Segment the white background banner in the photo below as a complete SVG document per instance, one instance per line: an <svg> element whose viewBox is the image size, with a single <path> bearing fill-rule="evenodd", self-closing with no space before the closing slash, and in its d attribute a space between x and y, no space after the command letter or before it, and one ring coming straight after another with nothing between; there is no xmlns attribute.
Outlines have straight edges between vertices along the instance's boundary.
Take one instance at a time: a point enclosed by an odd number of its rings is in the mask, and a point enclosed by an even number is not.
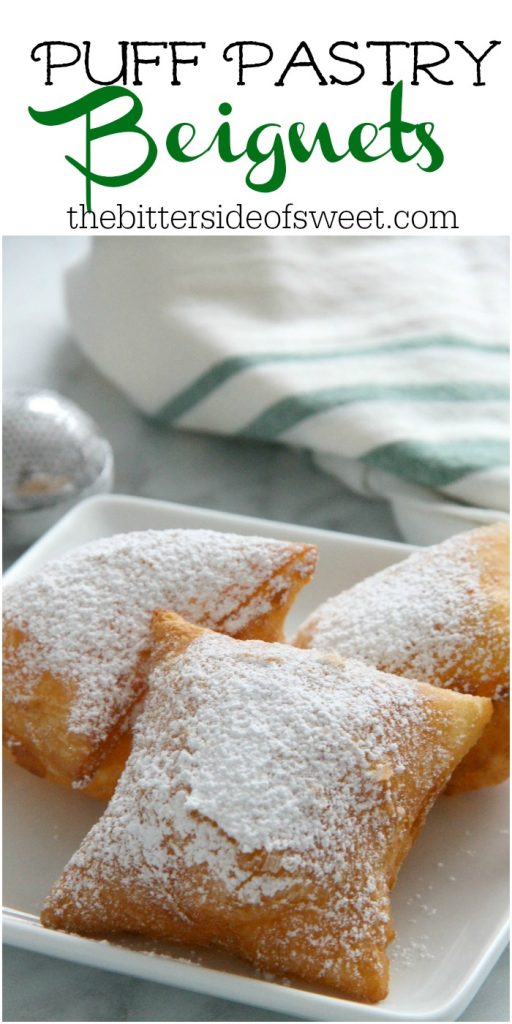
<svg viewBox="0 0 512 1024"><path fill-rule="evenodd" d="M85 5L54 1L11 6L4 38L4 233L80 233L96 224L99 231L196 233L209 230L344 233L423 231L507 234L506 185L510 179L510 134L507 96L510 58L506 3L494 0L481 4L432 0L428 3L361 1L353 5L318 1L308 4L261 2L257 4L190 2L185 4L96 2ZM87 181L65 156L86 164L86 116L82 114L53 127L36 122L27 111L47 112L71 103L103 87L87 78L86 57L91 77L127 88L143 105L138 124L151 138L156 159L144 175L118 188L91 182L92 216L82 218ZM115 176L134 170L146 157L151 146L141 134L122 132L91 141L89 155L92 174ZM390 100L403 81L402 118L410 127L425 123L445 159L437 170L428 170L433 158L418 138L418 129L395 131L394 152L367 162L347 149L375 157L390 147ZM89 116L92 130L129 111L133 99L113 99ZM195 127L173 132L186 156L208 151L198 158L181 163L167 153L166 138L173 126L184 122ZM296 154L310 148L323 121L324 154L330 145L338 159L330 163L317 144L310 158L301 163ZM217 133L221 124L225 155L228 137L233 160L221 159ZM290 145L289 128L298 122L295 149ZM395 156L401 148L410 159L401 163ZM51 40L74 45L45 47ZM47 69L47 57L51 63L69 65ZM247 66L240 76L239 55ZM492 41L499 41L480 62ZM270 181L271 191L259 190Z"/></svg>

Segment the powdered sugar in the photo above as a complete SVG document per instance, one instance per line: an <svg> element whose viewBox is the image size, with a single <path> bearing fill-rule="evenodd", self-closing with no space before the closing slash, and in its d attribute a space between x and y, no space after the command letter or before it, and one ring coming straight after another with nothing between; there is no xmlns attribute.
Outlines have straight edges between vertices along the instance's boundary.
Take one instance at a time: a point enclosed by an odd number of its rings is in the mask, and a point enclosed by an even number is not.
<svg viewBox="0 0 512 1024"><path fill-rule="evenodd" d="M390 959L404 967L417 969L420 962L425 959L432 960L439 958L442 959L439 949L432 953L433 942L427 934L421 938L417 939L410 938L406 943L395 941L390 951Z"/></svg>
<svg viewBox="0 0 512 1024"><path fill-rule="evenodd" d="M141 652L148 647L149 615L157 607L171 608L191 621L233 633L243 629L253 618L268 611L271 603L278 605L286 600L291 583L285 567L290 563L295 574L311 575L316 559L314 548L255 537L244 537L204 530L151 530L117 536L89 544L46 566L33 576L6 588L4 603L6 621L29 636L16 659L15 685L9 691L10 700L29 700L33 685L45 669L68 683L73 689L68 729L102 740L134 696L133 671ZM263 593L256 593L265 584Z"/></svg>
<svg viewBox="0 0 512 1024"><path fill-rule="evenodd" d="M323 651L332 650L343 656L352 656L391 672L404 673L438 685L447 684L471 691L473 682L472 665L478 663L480 679L484 681L493 668L493 654L507 644L506 621L502 625L492 611L492 595L480 583L480 567L473 534L455 537L433 548L423 550L371 577L325 602L302 627L297 638L299 642Z"/></svg>
<svg viewBox="0 0 512 1024"><path fill-rule="evenodd" d="M252 905L298 886L331 888L331 901L322 907L321 922L310 915L307 942L324 944L329 916L351 941L347 954L357 960L357 945L370 931L385 943L388 915L388 891L383 882L385 859L394 835L409 827L423 801L446 776L451 756L443 746L425 694L410 680L392 678L354 661L338 662L315 652L206 634L191 643L183 656L163 661L154 671L144 711L136 724L133 750L110 806L76 853L54 895L71 894L75 905L91 903L100 865L102 880L111 878L177 912L176 905L186 903L188 889L195 903L206 898L211 881L242 904ZM408 778L418 773L421 761L420 803L405 812L402 803ZM208 868L203 890L193 869Z"/></svg>
<svg viewBox="0 0 512 1024"><path fill-rule="evenodd" d="M383 685L370 692L368 670L354 661L341 669L308 657L297 658L254 644L237 655L235 680L230 662L231 645L205 638L194 643L180 663L180 675L200 713L188 733L187 748L180 753L175 767L180 784L189 793L182 810L195 811L216 823L246 854L260 848L270 852L292 848L296 853L311 849L324 838L324 817L332 811L332 792L341 777L346 779L337 813L346 819L356 802L360 812L363 808L360 778L366 775L373 777L383 759L395 755L394 770L404 770L401 761L396 759L396 743L383 734L382 721L389 719L389 695ZM412 707L418 715L418 703L411 688L401 687L401 713L405 719ZM216 691L214 700L204 700L205 688L213 674ZM331 699L336 684L345 686L342 700ZM352 786L360 786L356 800ZM218 699L224 707L220 720Z"/></svg>

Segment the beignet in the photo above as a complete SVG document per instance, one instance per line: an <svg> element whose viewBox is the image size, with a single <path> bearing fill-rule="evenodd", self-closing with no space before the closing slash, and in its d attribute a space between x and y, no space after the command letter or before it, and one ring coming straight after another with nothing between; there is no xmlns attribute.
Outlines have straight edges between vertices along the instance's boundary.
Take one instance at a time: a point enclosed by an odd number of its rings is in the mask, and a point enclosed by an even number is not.
<svg viewBox="0 0 512 1024"><path fill-rule="evenodd" d="M392 936L389 894L400 866L433 800L490 718L492 702L383 674L361 663L279 644L234 640L191 625L167 611L153 615L154 662L147 699L135 726L133 748L110 804L65 869L46 902L41 918L44 926L85 934L133 933L185 943L220 946L273 973L326 983L353 998L375 1002L387 994L389 966L385 950Z"/></svg>
<svg viewBox="0 0 512 1024"><path fill-rule="evenodd" d="M92 542L49 564L30 577L6 588L4 599L4 738L8 752L23 768L67 785L86 786L93 796L110 797L130 749L129 730L132 716L145 693L151 612L157 607L170 607L190 620L238 637L256 637L272 641L281 639L284 618L296 594L312 576L316 562L316 549L312 546L203 530L147 530Z"/></svg>
<svg viewBox="0 0 512 1024"><path fill-rule="evenodd" d="M500 523L455 536L436 546L419 550L406 559L372 576L325 602L304 622L295 639L296 645L358 658L384 671L413 677L440 686L493 699L495 712L491 722L479 743L458 768L448 788L450 793L499 783L509 776L509 533L507 524Z"/></svg>

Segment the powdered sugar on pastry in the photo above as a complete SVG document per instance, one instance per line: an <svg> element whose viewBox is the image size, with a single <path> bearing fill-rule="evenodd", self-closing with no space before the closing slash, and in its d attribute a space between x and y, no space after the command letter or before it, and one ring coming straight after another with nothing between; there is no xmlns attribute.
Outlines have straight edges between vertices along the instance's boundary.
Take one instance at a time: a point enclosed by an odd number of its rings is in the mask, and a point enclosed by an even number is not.
<svg viewBox="0 0 512 1024"><path fill-rule="evenodd" d="M454 537L432 549L424 549L328 600L301 627L295 643L324 651L331 650L342 656L352 656L390 672L405 673L437 685L449 685L472 692L483 692L475 684L474 668L478 666L478 684L496 681L496 653L507 648L506 618L493 614L494 592L481 583L482 564L476 539L480 531Z"/></svg>
<svg viewBox="0 0 512 1024"><path fill-rule="evenodd" d="M358 662L258 641L241 641L198 630L166 612L155 615L156 659L145 707L135 726L132 752L107 811L91 831L53 889L42 915L43 924L89 934L127 931L190 943L216 944L242 955L264 969L332 984L360 998L382 999L387 989L386 946L391 936L389 892L400 864L432 800L490 716L490 702L387 676Z"/></svg>
<svg viewBox="0 0 512 1024"><path fill-rule="evenodd" d="M395 812L384 798L391 782L400 789L400 776L410 772L417 756L418 740L428 728L428 707L419 688L412 681L392 679L353 660L336 665L318 654L254 641L239 642L207 633L194 641L175 663L165 661L154 670L144 713L135 726L134 749L107 813L71 863L81 868L93 859L133 882L135 878L165 902L167 873L183 862L191 868L204 863L212 875L242 902L251 903L296 883L301 874L346 872L354 858L365 870L367 890L358 894L362 906L374 891L371 858L381 859L382 848L366 845L376 829L385 836ZM255 877L252 862L245 866L239 854L264 853L262 870ZM449 756L439 742L430 751L438 769Z"/></svg>
<svg viewBox="0 0 512 1024"><path fill-rule="evenodd" d="M177 780L188 794L182 809L186 813L180 824L184 829L187 812L194 811L215 822L246 854L261 848L270 853L292 848L296 854L306 852L325 840L323 817L333 813L346 819L364 807L364 779L375 791L375 774L390 757L394 759L393 771L401 772L405 767L397 754L395 722L386 736L382 724L392 718L389 689L377 673L354 661L337 668L317 657L290 657L288 651L271 651L258 643L246 644L236 659L236 678L233 678L232 645L207 636L192 644L180 663L180 676L199 712L188 732L187 746L177 760ZM393 710L399 706L403 727L422 720L422 702L411 686L403 685L393 701ZM347 779L334 810L329 796L341 776ZM216 692L210 700L206 687L212 674ZM165 668L160 669L160 678L165 677ZM344 688L335 696L336 686Z"/></svg>
<svg viewBox="0 0 512 1024"><path fill-rule="evenodd" d="M139 654L148 647L150 612L158 607L169 607L191 620L235 634L245 628L254 618L285 602L290 592L290 580L285 571L289 562L296 574L307 577L312 573L316 558L315 549L256 537L246 537L203 530L152 530L121 535L88 544L57 561L48 564L31 577L6 588L4 603L5 622L24 633L24 641L16 653L15 684L9 690L9 700L29 700L35 681L47 670L74 689L68 724L70 731L104 739L112 725L112 720L133 696L133 673Z"/></svg>

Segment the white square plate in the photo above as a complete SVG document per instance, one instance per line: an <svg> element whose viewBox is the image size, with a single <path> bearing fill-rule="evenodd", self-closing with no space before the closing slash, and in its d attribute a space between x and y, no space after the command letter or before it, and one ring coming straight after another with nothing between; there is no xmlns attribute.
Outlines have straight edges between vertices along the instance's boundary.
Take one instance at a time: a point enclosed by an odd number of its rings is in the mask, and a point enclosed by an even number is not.
<svg viewBox="0 0 512 1024"><path fill-rule="evenodd" d="M508 905L508 786L438 800L421 836L404 864L392 900L397 939L389 951L392 959L391 992L385 1001L372 1007L337 998L331 990L267 980L242 962L214 952L200 952L177 947L157 947L134 941L110 943L44 930L37 919L42 901L69 858L100 813L103 806L82 795L62 790L8 763L5 770L4 833L4 936L8 942L26 949L259 1006L285 1014L320 1021L386 1021L454 1020L464 1010L500 955L507 941ZM75 508L17 562L5 577L15 581L48 560L92 539L140 528L198 527L317 543L321 555L315 581L301 593L289 621L290 632L321 600L356 581L406 556L410 548L397 544L142 499L115 496L91 498Z"/></svg>

